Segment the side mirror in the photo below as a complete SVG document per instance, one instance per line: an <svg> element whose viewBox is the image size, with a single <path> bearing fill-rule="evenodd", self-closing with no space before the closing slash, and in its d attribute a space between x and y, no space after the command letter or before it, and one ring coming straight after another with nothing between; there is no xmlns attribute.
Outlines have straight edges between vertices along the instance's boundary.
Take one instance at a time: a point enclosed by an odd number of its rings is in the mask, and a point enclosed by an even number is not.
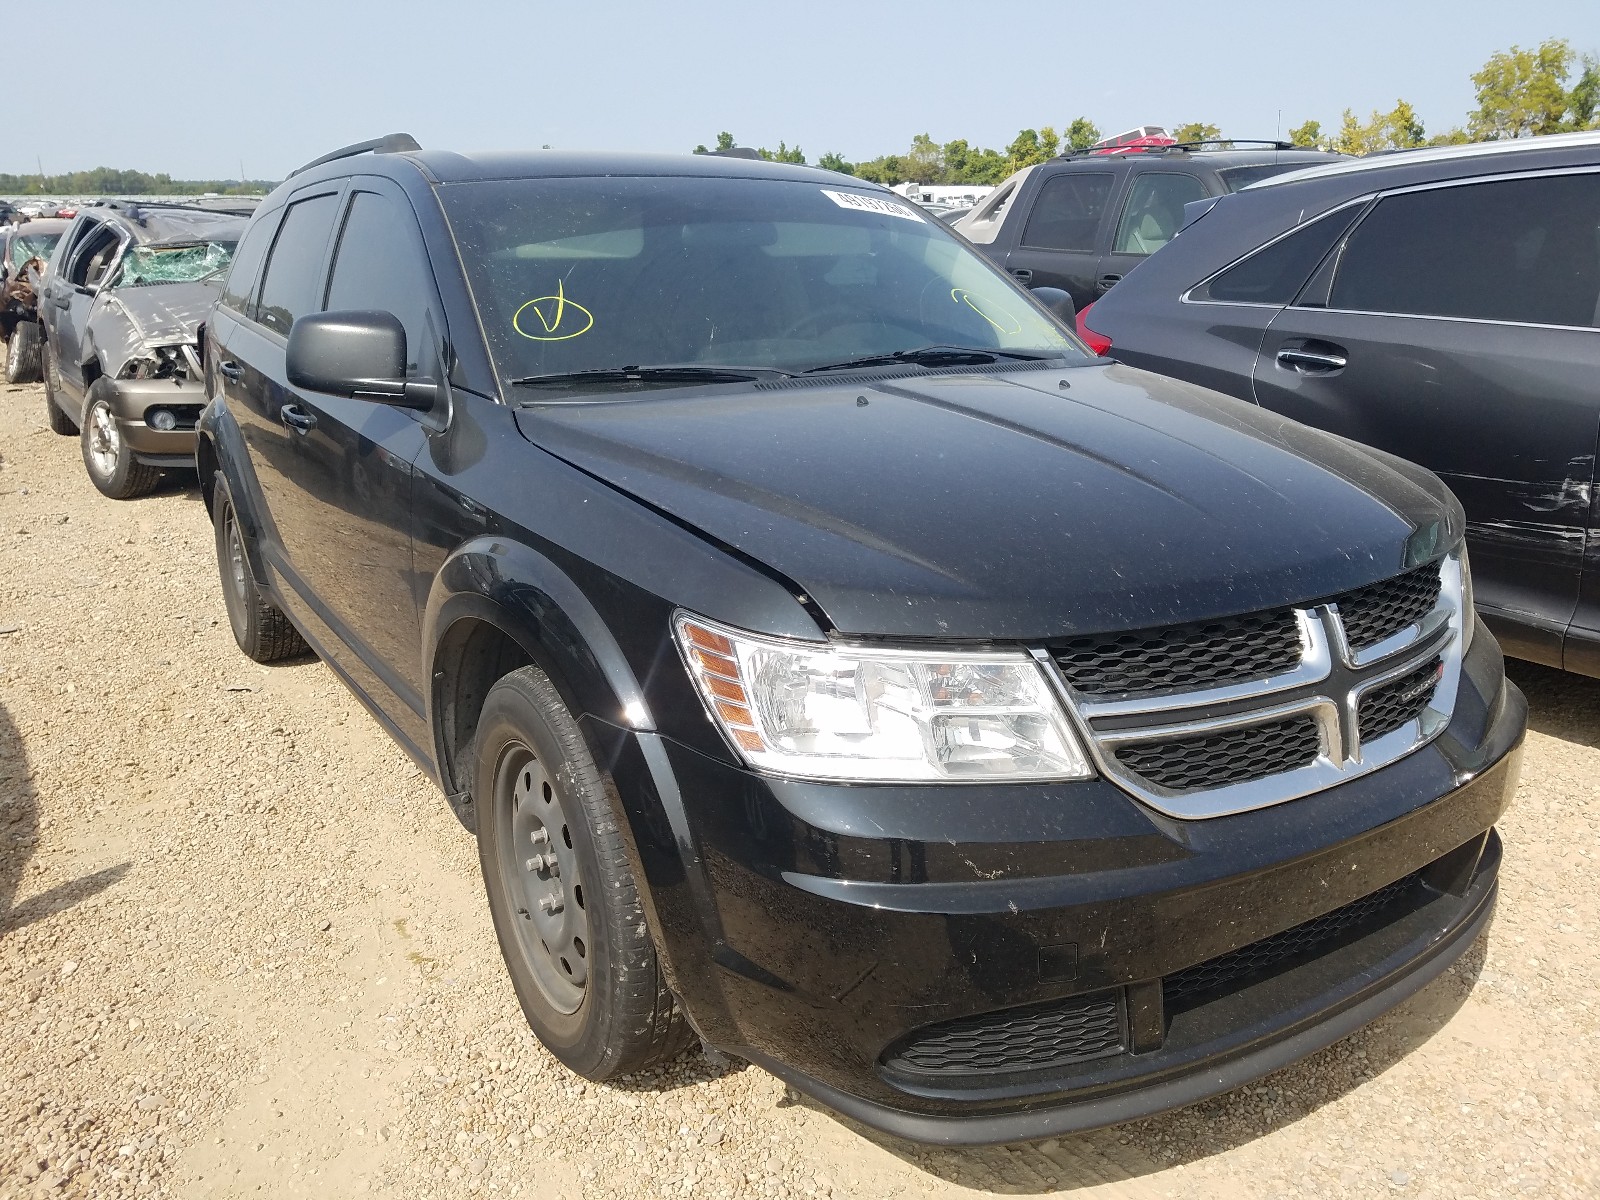
<svg viewBox="0 0 1600 1200"><path fill-rule="evenodd" d="M406 334L400 319L386 311L342 311L307 315L297 319L291 328L286 351L286 372L289 383L296 388L423 410L433 407L438 391L437 383L406 380Z"/></svg>
<svg viewBox="0 0 1600 1200"><path fill-rule="evenodd" d="M1045 286L1030 289L1034 297L1049 311L1070 329L1075 327L1077 311L1070 293L1061 289Z"/></svg>

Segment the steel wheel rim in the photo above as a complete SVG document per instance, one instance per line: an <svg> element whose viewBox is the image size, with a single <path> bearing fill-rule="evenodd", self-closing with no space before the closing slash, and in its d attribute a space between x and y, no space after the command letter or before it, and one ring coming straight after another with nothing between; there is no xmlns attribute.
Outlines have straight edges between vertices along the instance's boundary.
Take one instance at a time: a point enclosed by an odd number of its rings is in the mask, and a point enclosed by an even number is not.
<svg viewBox="0 0 1600 1200"><path fill-rule="evenodd" d="M560 794L538 756L525 744L513 743L504 750L495 776L496 810L501 822L500 872L511 904L511 915L524 956L546 1001L559 1013L570 1015L580 1007L584 998L592 949L583 882L572 840L571 823Z"/></svg>
<svg viewBox="0 0 1600 1200"><path fill-rule="evenodd" d="M89 448L94 467L101 476L108 477L115 472L121 453L121 443L120 434L108 405L103 400L92 406L89 421Z"/></svg>
<svg viewBox="0 0 1600 1200"><path fill-rule="evenodd" d="M230 506L225 517L228 581L232 586L234 597L242 603L248 598L248 579L242 542L235 513Z"/></svg>

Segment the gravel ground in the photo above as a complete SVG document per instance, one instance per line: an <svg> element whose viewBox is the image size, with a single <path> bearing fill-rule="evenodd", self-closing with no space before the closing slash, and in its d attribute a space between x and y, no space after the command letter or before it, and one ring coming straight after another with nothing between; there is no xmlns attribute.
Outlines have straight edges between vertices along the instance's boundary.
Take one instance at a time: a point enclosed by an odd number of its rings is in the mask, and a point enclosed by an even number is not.
<svg viewBox="0 0 1600 1200"><path fill-rule="evenodd" d="M263 669L237 654L223 615L208 524L196 491L180 478L141 502L107 502L88 485L75 441L48 432L37 387L0 391L0 803L0 1200L31 1196L542 1196L956 1197L981 1192L1119 1197L1594 1196L1600 1193L1600 990L1594 941L1600 861L1600 683L1516 664L1534 711L1521 792L1502 829L1508 846L1498 920L1460 965L1390 1017L1260 1084L1176 1113L1077 1138L1006 1149L933 1152L869 1134L792 1094L761 1070L689 1054L660 1073L608 1087L578 1082L542 1051L523 1025L495 948L471 843L434 790L325 668L313 661Z"/></svg>

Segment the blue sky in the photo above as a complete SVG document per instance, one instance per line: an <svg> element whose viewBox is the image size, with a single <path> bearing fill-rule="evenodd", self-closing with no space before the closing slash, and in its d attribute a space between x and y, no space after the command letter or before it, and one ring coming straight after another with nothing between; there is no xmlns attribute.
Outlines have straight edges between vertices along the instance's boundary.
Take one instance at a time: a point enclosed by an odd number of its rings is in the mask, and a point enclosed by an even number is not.
<svg viewBox="0 0 1600 1200"><path fill-rule="evenodd" d="M1001 148L1023 127L1062 126L1081 113L1109 132L1144 123L1214 122L1236 137L1269 137L1310 117L1335 126L1345 106L1364 113L1405 97L1432 131L1462 122L1473 101L1470 74L1494 51L1559 35L1581 51L1600 52L1600 4L1593 0L1343 0L1337 3L1142 0L1138 3L814 0L802 3L489 0L168 0L155 6L80 0L37 9L36 21L57 31L29 87L9 87L0 146L0 171L65 171L107 165L203 179L248 175L275 179L329 148L396 130L411 132L426 146L467 150L541 146L685 152L725 128L749 145L801 144L810 160L832 149L853 160L903 150L917 132ZM80 79L65 82L66 44L81 35L93 46ZM17 84L17 52L0 23L0 46Z"/></svg>

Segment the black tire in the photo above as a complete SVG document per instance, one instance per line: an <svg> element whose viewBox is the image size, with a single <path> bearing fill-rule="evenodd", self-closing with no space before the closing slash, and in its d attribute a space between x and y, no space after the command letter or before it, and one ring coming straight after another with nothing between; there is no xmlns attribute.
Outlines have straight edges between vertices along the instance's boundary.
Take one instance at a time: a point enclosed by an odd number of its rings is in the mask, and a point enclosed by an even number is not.
<svg viewBox="0 0 1600 1200"><path fill-rule="evenodd" d="M55 375L53 358L47 344L42 350L42 374L49 427L53 432L63 435L76 435L80 432L77 423L66 414L57 403L54 381Z"/></svg>
<svg viewBox="0 0 1600 1200"><path fill-rule="evenodd" d="M480 856L492 918L514 988L529 1026L552 1053L576 1074L596 1082L635 1072L674 1057L688 1045L693 1035L664 979L605 785L577 726L548 677L532 665L505 676L491 688L485 700L473 746L472 783ZM556 895L563 902L559 913L548 912L537 901Z"/></svg>
<svg viewBox="0 0 1600 1200"><path fill-rule="evenodd" d="M35 382L41 379L40 328L35 321L19 320L7 342L5 377L9 383Z"/></svg>
<svg viewBox="0 0 1600 1200"><path fill-rule="evenodd" d="M217 473L213 509L215 546L227 614L238 646L246 656L259 663L267 664L308 654L309 647L286 615L263 594L256 582L244 546L236 512L222 476Z"/></svg>
<svg viewBox="0 0 1600 1200"><path fill-rule="evenodd" d="M94 381L88 391L80 436L83 461L91 481L102 494L114 499L129 499L148 494L158 486L162 477L161 469L139 462L116 425L113 383L103 377Z"/></svg>

